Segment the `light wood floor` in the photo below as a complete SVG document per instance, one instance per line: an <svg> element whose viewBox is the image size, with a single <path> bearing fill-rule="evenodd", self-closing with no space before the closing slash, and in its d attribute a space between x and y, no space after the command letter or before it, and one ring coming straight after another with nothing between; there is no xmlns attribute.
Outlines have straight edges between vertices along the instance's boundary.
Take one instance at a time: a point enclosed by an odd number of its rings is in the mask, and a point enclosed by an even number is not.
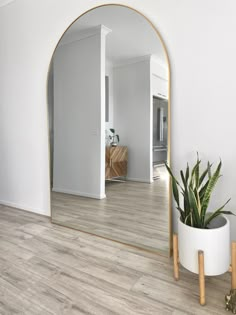
<svg viewBox="0 0 236 315"><path fill-rule="evenodd" d="M99 200L95 199L53 192L52 195L52 218L53 222L108 238L148 249L162 251L168 253L169 243L169 215L168 200L169 196L167 178L156 180L152 184L128 181L123 183L115 182L106 182L106 199Z"/></svg>
<svg viewBox="0 0 236 315"><path fill-rule="evenodd" d="M0 315L13 315L17 314L28 315L58 315L62 314L69 315L119 315L161 315L170 314L179 315L190 314L205 315L228 314L224 309L224 294L229 291L230 283L230 277L229 273L218 277L211 277L206 279L207 306L201 307L198 303L198 280L196 276L182 269L180 274L181 280L177 282L173 280L171 259L153 254L88 234L51 224L49 219L37 215L3 206L0 207Z"/></svg>

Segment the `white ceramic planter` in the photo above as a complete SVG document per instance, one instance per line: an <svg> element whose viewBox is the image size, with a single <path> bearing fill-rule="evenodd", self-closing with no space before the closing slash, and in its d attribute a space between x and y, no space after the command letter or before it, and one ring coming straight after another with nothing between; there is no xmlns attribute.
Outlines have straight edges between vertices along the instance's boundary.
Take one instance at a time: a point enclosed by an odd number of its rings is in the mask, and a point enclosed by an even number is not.
<svg viewBox="0 0 236 315"><path fill-rule="evenodd" d="M198 273L198 251L200 250L204 251L204 264L205 274L210 276L219 275L225 273L229 269L230 263L230 224L228 219L223 216L218 216L214 221L210 229L200 229L191 227L183 224L179 218L178 225L178 236L179 256L179 260L182 266L194 273Z"/></svg>

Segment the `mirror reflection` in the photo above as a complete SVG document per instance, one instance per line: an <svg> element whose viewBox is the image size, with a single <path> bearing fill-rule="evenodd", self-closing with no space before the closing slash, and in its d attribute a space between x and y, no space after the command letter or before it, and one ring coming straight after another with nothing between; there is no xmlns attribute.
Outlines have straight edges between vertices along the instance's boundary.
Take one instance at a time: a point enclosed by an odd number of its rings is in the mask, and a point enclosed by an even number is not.
<svg viewBox="0 0 236 315"><path fill-rule="evenodd" d="M52 222L58 224L149 250L169 252L169 224L170 220L169 201L169 180L164 164L168 162L169 142L168 66L164 48L158 34L147 20L137 12L127 7L115 5L107 5L91 10L75 21L63 35L53 55L48 80L48 92L51 162L51 183L52 189L51 198Z"/></svg>

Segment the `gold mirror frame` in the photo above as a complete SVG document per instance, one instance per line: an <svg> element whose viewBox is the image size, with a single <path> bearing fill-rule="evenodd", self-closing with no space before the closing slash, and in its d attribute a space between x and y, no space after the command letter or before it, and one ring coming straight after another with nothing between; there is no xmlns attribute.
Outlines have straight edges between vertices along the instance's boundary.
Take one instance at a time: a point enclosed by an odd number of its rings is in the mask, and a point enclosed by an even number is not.
<svg viewBox="0 0 236 315"><path fill-rule="evenodd" d="M170 165L171 148L170 135L171 129L170 125L171 121L171 89L170 91L171 83L170 85L171 79L170 62L166 46L162 37L157 29L154 25L144 14L130 6L122 4L114 3L109 3L107 4L98 5L86 11L77 17L66 29L61 36L56 45L51 56L47 74L46 86L47 100L47 117L48 139L49 167L48 166L49 176L49 183L51 182L50 165L51 161L50 146L50 138L49 121L48 106L49 108L48 95L48 88L49 74L54 54L62 38L69 28L79 19L84 15L98 8L109 6L119 6L124 7L130 9L134 11L138 14L145 18L145 19L150 25L156 33L162 45L168 67L168 146L167 155L168 165ZM168 210L169 218L169 256L172 256L173 250L173 242L172 237L173 233L172 220L172 195L171 180L169 177L169 184L168 182L169 192ZM52 222L51 193L51 189L49 189L50 213L51 224ZM110 240L127 245L128 246L136 247L137 246L127 244L123 242L119 242L115 240L111 239ZM94 235L98 237L104 238L106 237L99 236L95 234L82 231L89 234ZM163 252L157 249L153 252L163 254ZM140 250L151 251L146 249L139 247Z"/></svg>

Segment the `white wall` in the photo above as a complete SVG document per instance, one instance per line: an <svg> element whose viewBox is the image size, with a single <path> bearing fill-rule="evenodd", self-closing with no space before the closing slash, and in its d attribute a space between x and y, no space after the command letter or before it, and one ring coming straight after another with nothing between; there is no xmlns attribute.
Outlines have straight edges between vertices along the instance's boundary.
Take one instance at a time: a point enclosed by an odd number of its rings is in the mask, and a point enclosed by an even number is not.
<svg viewBox="0 0 236 315"><path fill-rule="evenodd" d="M152 143L152 132L151 125L152 121L151 108L150 62L150 58L146 58L142 61L114 67L113 71L114 79L114 125L120 137L120 145L126 145L128 148L128 170L127 179L132 180L146 182L151 182L152 180L151 153Z"/></svg>
<svg viewBox="0 0 236 315"><path fill-rule="evenodd" d="M99 28L96 33L87 37L58 47L54 56L54 150L53 189L54 191L74 194L96 198L104 198L105 194L104 175L104 167L101 172L101 157L104 161L104 131L101 132L104 109L104 101L105 55L105 41L101 42L104 36Z"/></svg>
<svg viewBox="0 0 236 315"><path fill-rule="evenodd" d="M152 74L160 77L166 80L168 80L168 66L167 61L164 65L156 56L151 56L151 70Z"/></svg>
<svg viewBox="0 0 236 315"><path fill-rule="evenodd" d="M168 74L168 64L162 65L164 64L160 63L158 59L157 59L153 56L151 56L151 85L152 95L158 97L167 99L168 97L168 86L169 88L168 79L169 81Z"/></svg>
<svg viewBox="0 0 236 315"><path fill-rule="evenodd" d="M236 194L235 185L236 163L235 164L236 148L233 144L233 136L236 132L235 115L235 107L236 91L235 87L236 53L236 42L234 41L236 25L235 13L236 9L236 0L220 0L201 0L197 1L181 0L148 0L144 1L128 0L120 0L119 2L135 8L148 17L161 33L168 50L171 67L171 95L172 121L171 126L172 148L172 163L175 170L185 166L186 162L194 159L196 149L205 160L217 161L219 156L223 159L223 174L212 205L216 206L231 196L232 200L228 208L236 212ZM48 165L48 153L46 81L48 68L53 51L60 37L69 24L81 14L94 6L118 1L104 0L79 1L53 0L49 1L29 0L20 0L0 9L0 36L1 40L0 51L0 141L0 201L44 214L50 215L50 192ZM236 218L232 218L232 237L236 240Z"/></svg>
<svg viewBox="0 0 236 315"><path fill-rule="evenodd" d="M114 128L113 113L113 106L114 108L113 101L114 98L113 93L113 64L107 60L106 61L106 74L109 78L109 120L105 125L106 130L109 130L110 128ZM111 35L112 37L112 34Z"/></svg>

